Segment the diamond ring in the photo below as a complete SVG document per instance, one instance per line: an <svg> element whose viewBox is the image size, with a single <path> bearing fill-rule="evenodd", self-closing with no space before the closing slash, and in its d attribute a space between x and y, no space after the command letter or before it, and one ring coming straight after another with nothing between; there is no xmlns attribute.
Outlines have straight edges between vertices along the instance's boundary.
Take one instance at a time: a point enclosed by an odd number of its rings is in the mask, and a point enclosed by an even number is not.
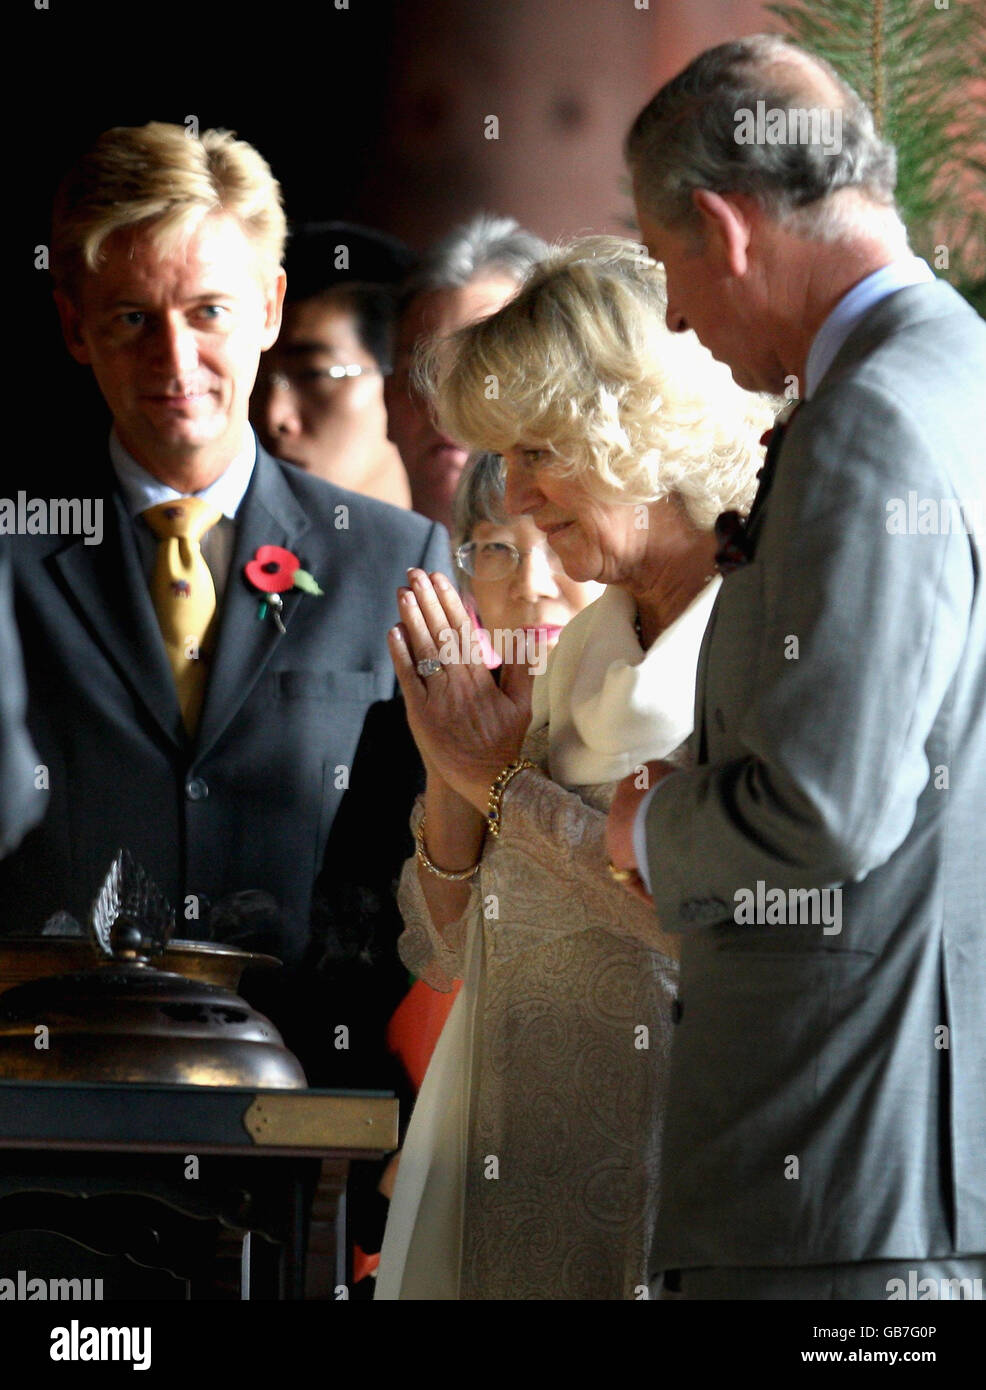
<svg viewBox="0 0 986 1390"><path fill-rule="evenodd" d="M442 670L442 662L436 657L427 657L418 661L416 667L417 672L421 677L426 678L433 675Z"/></svg>

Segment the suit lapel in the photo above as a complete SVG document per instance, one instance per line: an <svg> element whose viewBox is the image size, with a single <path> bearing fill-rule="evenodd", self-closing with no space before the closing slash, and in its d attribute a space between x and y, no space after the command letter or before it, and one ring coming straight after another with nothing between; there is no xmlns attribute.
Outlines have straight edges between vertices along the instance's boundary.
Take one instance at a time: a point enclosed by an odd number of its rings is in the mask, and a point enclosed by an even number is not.
<svg viewBox="0 0 986 1390"><path fill-rule="evenodd" d="M742 550L745 560L741 556L737 563L749 562L753 558L757 537L763 523L764 510L773 482L778 458L783 444L784 436L792 418L803 402L798 401L794 406L780 415L769 433L764 462L758 474L759 485L746 520L742 525L739 540L730 542ZM704 692L711 640L715 624L718 605L718 599L709 618L700 650L696 676L696 718L694 738L694 746L697 763L702 764L708 760L708 744Z"/></svg>
<svg viewBox="0 0 986 1390"><path fill-rule="evenodd" d="M122 678L171 742L183 746L185 738L174 682L141 562L131 519L123 499L116 489L108 489L103 502L107 533L101 545L87 546L82 540L53 556L51 561L60 572L70 594L98 645L108 654Z"/></svg>
<svg viewBox="0 0 986 1390"><path fill-rule="evenodd" d="M236 538L196 743L196 758L205 754L217 741L241 707L283 637L269 614L262 622L258 617L261 595L245 578L244 567L261 545L277 545L297 553L305 568L305 557L298 552L298 544L310 526L309 519L283 477L280 467L259 447L254 474L237 516ZM296 588L283 594L282 622L289 631L293 612L303 595Z"/></svg>
<svg viewBox="0 0 986 1390"><path fill-rule="evenodd" d="M693 737L693 749L696 765L702 765L708 761L708 752L705 689L711 637L715 625L719 596L717 596L705 630L700 648L696 674L695 729Z"/></svg>

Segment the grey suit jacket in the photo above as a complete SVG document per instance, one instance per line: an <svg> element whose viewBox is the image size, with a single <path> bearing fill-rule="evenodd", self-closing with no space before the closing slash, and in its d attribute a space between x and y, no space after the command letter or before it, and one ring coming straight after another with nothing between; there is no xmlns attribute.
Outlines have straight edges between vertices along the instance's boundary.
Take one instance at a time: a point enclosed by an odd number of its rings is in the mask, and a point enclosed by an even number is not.
<svg viewBox="0 0 986 1390"><path fill-rule="evenodd" d="M986 593L982 534L939 524L962 503L969 523L986 515L986 327L949 287L936 283L903 289L876 306L851 334L817 390L793 420L781 447L772 488L757 520L752 562L726 577L702 648L697 695L695 771L675 774L655 792L647 817L648 859L658 917L683 937L656 1267L806 1264L986 1252ZM913 535L894 533L902 507L926 518ZM792 901L790 889L838 888L838 898ZM746 925L736 916L759 892L761 921ZM763 912L770 889L784 890L784 921L777 906Z"/></svg>
<svg viewBox="0 0 986 1390"><path fill-rule="evenodd" d="M186 738L132 523L108 465L85 490L104 499L104 539L91 547L78 537L17 536L12 544L16 600L28 680L30 730L51 778L49 814L0 868L1 931L36 929L59 908L83 920L116 848L130 847L177 910L179 936L201 936L211 904L236 892L259 889L275 898L282 918L273 946L288 964L299 963L308 947L312 892L337 810L343 799L367 710L398 691L385 639L397 616L395 591L410 565L448 569L445 530L421 517L332 486L259 451L255 472L237 518L237 532L199 729L194 740ZM259 594L245 581L244 565L264 543L291 549L326 592L319 598L294 589L284 595L283 636L270 619L258 621ZM376 794L414 796L381 781ZM353 832L373 838L374 826L365 819Z"/></svg>

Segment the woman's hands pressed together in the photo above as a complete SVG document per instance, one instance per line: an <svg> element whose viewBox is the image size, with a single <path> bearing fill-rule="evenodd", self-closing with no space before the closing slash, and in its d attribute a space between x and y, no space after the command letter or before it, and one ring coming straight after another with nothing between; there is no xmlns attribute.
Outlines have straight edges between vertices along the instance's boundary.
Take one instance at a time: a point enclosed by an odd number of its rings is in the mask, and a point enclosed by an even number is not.
<svg viewBox="0 0 986 1390"><path fill-rule="evenodd" d="M430 777L437 775L482 814L486 813L490 786L499 772L518 758L530 719L533 672L527 664L504 665L499 688L483 662L468 614L451 582L439 572L430 576L416 569L408 571L410 587L397 590L401 623L388 633L389 649L405 700L408 722ZM428 675L419 673L418 663L430 660L442 662L440 668Z"/></svg>

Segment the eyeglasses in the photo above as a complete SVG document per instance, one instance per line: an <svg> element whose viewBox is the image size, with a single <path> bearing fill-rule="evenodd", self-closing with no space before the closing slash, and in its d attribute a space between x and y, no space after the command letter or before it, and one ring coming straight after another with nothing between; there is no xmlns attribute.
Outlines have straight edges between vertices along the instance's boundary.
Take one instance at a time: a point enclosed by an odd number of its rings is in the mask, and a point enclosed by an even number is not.
<svg viewBox="0 0 986 1390"><path fill-rule="evenodd" d="M290 389L312 396L323 396L331 393L343 381L366 375L390 375L389 369L384 369L376 365L349 364L333 364L329 367L301 368L291 372L271 371L262 375L261 384L272 390Z"/></svg>
<svg viewBox="0 0 986 1390"><path fill-rule="evenodd" d="M496 581L508 578L519 566L522 559L538 553L547 564L551 574L564 576L565 572L561 559L546 543L523 552L511 544L503 542L468 542L459 547L455 553L456 563L466 574L481 581Z"/></svg>

